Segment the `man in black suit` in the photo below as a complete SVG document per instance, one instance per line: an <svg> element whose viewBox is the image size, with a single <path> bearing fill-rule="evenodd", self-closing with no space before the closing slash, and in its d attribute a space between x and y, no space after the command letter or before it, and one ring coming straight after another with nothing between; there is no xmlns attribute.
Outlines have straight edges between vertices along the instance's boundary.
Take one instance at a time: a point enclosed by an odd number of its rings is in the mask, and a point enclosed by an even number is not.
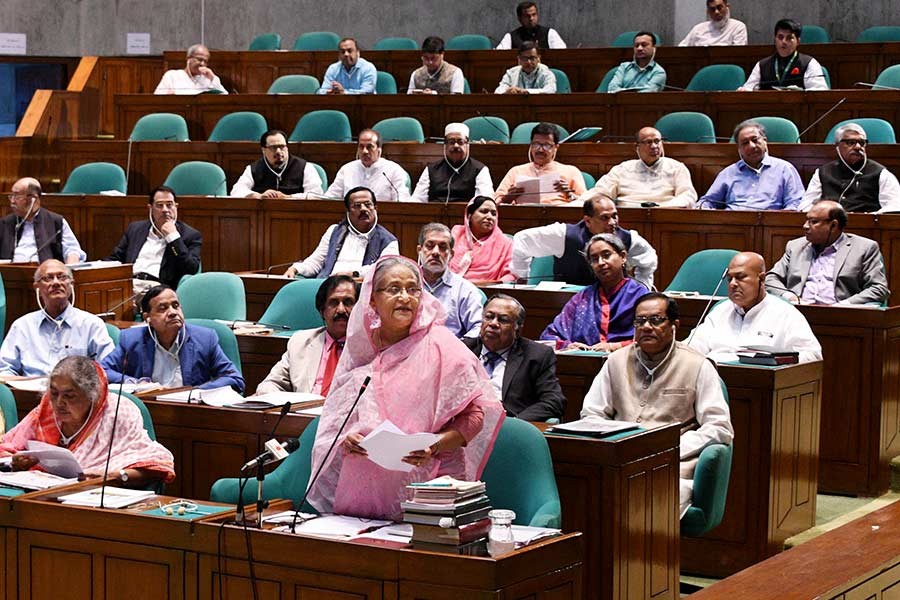
<svg viewBox="0 0 900 600"><path fill-rule="evenodd" d="M564 412L566 402L556 375L556 361L554 352L551 348L519 336L525 317L525 309L516 299L504 294L496 294L491 297L484 307L479 338L466 338L462 340L476 355L480 356L493 385L500 395L508 415L531 421L544 421L550 418L561 418Z"/></svg>
<svg viewBox="0 0 900 600"><path fill-rule="evenodd" d="M149 219L131 223L114 250L104 260L115 260L125 263L133 263L134 291L139 295L159 283L164 283L174 289L184 274L196 274L200 268L200 258L202 243L202 236L199 231L177 220L177 204L175 191L166 186L160 186L151 191L148 202Z"/></svg>

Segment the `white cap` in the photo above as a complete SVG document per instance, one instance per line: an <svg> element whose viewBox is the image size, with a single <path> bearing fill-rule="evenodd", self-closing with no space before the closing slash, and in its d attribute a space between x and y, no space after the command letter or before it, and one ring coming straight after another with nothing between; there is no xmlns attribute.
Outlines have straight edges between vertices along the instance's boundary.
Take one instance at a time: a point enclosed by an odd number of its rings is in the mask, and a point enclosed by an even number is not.
<svg viewBox="0 0 900 600"><path fill-rule="evenodd" d="M470 133L469 127L462 123L457 123L446 124L444 135L446 137L451 134L458 134L462 136L468 140Z"/></svg>

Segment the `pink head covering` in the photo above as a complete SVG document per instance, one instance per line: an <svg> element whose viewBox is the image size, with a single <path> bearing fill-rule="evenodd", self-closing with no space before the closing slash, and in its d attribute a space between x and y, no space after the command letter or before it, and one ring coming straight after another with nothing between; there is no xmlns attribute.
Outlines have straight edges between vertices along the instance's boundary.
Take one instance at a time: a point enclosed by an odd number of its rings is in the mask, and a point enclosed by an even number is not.
<svg viewBox="0 0 900 600"><path fill-rule="evenodd" d="M513 281L515 278L510 269L512 254L512 240L505 236L499 226L499 220L489 235L483 239L477 239L470 227L471 214L487 201L495 202L490 197L478 196L469 202L464 213L464 225L453 226L451 233L454 239L454 254L449 265L450 269L471 281Z"/></svg>

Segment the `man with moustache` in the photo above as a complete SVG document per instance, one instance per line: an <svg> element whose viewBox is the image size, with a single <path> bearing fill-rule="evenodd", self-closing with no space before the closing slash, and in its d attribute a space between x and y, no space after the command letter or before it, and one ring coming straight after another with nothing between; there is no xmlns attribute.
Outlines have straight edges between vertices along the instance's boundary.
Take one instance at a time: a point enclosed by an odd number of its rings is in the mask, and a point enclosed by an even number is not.
<svg viewBox="0 0 900 600"><path fill-rule="evenodd" d="M376 198L383 201L409 201L408 173L397 163L382 157L382 139L379 133L371 129L363 129L358 136L357 159L343 165L339 170L325 194L327 198L342 198L349 189L362 186L372 190Z"/></svg>
<svg viewBox="0 0 900 600"><path fill-rule="evenodd" d="M713 364L699 352L684 343L676 341L679 313L676 301L658 292L651 292L639 298L635 306L634 329L634 344L612 353L593 382L584 400L581 416L588 419L595 417L635 422L648 429L674 423L682 425L680 440L680 507L682 516L691 504L694 470L702 449L713 443L730 444L734 434L728 405L723 395L721 381Z"/></svg>
<svg viewBox="0 0 900 600"><path fill-rule="evenodd" d="M719 46L745 46L748 42L747 29L744 23L731 17L730 6L728 0L706 0L706 9L708 16L708 20L693 27L685 38L680 42L678 46L696 46L700 47Z"/></svg>
<svg viewBox="0 0 900 600"><path fill-rule="evenodd" d="M280 391L310 393L327 396L345 341L349 315L358 298L358 286L351 277L344 275L332 275L324 280L316 294L315 305L325 324L323 327L295 332L289 339L286 352L256 389L257 395Z"/></svg>
<svg viewBox="0 0 900 600"><path fill-rule="evenodd" d="M424 275L424 288L439 300L445 309L447 316L444 325L457 337L477 337L482 317L482 293L475 285L449 269L448 265L454 253L454 239L449 228L442 223L430 223L423 226L419 234L417 247L418 261Z"/></svg>
<svg viewBox="0 0 900 600"><path fill-rule="evenodd" d="M519 49L524 42L534 42L542 48L556 49L561 48L566 48L566 44L555 29L539 24L539 18L538 9L535 3L531 1L523 1L517 5L516 12L520 27L505 34L496 48L500 50Z"/></svg>
<svg viewBox="0 0 900 600"><path fill-rule="evenodd" d="M802 25L790 19L780 19L774 27L775 53L756 63L747 80L737 91L770 90L774 88L793 87L808 90L827 90L828 88L821 66L816 59L798 52L802 30Z"/></svg>
<svg viewBox="0 0 900 600"><path fill-rule="evenodd" d="M317 197L322 195L322 181L315 167L304 159L290 154L285 132L275 129L269 129L260 138L262 157L251 165L247 166L229 194L234 197L262 198L273 199Z"/></svg>
<svg viewBox="0 0 900 600"><path fill-rule="evenodd" d="M228 94L219 78L208 65L210 58L210 53L207 47L201 44L194 44L187 51L186 68L166 71L155 90L153 94L162 95L170 94L183 95L194 95L207 92L223 94Z"/></svg>
<svg viewBox="0 0 900 600"><path fill-rule="evenodd" d="M662 91L666 82L666 73L662 66L655 62L656 36L653 32L641 31L633 37L633 60L621 63L618 67L608 87L609 93L616 93L622 91L654 92Z"/></svg>
<svg viewBox="0 0 900 600"><path fill-rule="evenodd" d="M477 196L493 197L494 192L492 179L488 167L479 161L470 157L469 150L469 127L462 123L450 123L445 128L445 136L443 148L444 159L428 164L422 173L411 197L411 201L424 202L467 202Z"/></svg>
<svg viewBox="0 0 900 600"><path fill-rule="evenodd" d="M43 262L52 258L70 264L84 261L86 256L66 219L60 215L42 207L42 189L40 183L34 178L26 177L18 180L12 186L9 198L11 212L0 220L0 259L5 259L14 263Z"/></svg>
<svg viewBox="0 0 900 600"><path fill-rule="evenodd" d="M346 94L351 95L372 94L376 93L377 69L372 63L361 57L356 41L352 38L345 38L339 42L339 61L330 65L326 71L318 94Z"/></svg>

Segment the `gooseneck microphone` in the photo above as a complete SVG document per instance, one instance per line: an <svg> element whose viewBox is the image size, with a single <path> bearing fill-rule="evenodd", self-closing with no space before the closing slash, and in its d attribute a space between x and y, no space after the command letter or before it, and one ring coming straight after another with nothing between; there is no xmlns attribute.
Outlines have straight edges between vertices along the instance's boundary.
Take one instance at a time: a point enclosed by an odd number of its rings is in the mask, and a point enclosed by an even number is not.
<svg viewBox="0 0 900 600"><path fill-rule="evenodd" d="M815 120L811 124L798 134L796 142L800 142L803 135L813 128L827 116L836 109L843 103L847 100L847 97L843 97L828 110Z"/></svg>
<svg viewBox="0 0 900 600"><path fill-rule="evenodd" d="M710 298L701 314L700 318L685 342L688 346L694 334L705 319L713 301L717 294L722 282L727 278L728 267L726 267L719 279L719 280L710 297Z"/></svg>
<svg viewBox="0 0 900 600"><path fill-rule="evenodd" d="M400 193L397 187L393 183L390 178L386 173L387 172L382 171L382 174L388 182L390 186L396 195L397 196L393 199L398 202L400 201Z"/></svg>
<svg viewBox="0 0 900 600"><path fill-rule="evenodd" d="M116 427L122 393L122 389L124 382L127 363L127 352L123 356L123 366L122 370L123 376L119 383L119 387L116 401L116 405L108 449L101 486L101 493L100 497L99 508L104 508L105 492L109 467L111 459L111 454L116 432Z"/></svg>

